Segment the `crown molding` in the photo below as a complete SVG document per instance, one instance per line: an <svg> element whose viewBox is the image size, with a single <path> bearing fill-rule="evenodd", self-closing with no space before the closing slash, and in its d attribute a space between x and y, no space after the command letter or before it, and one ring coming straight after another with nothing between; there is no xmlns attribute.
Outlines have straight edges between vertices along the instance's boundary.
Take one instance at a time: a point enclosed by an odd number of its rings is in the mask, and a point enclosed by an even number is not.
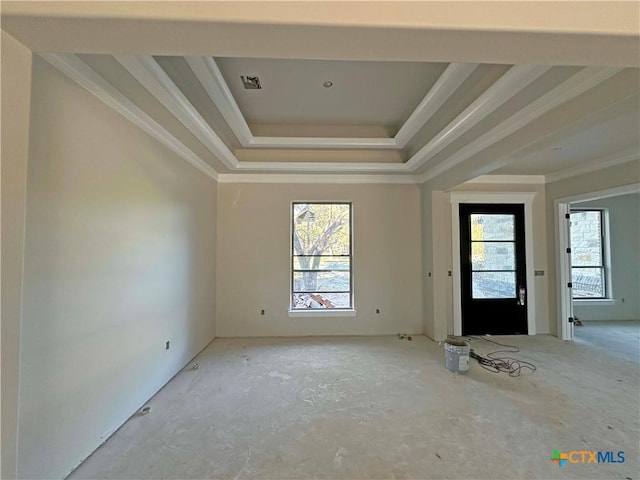
<svg viewBox="0 0 640 480"><path fill-rule="evenodd" d="M554 199L554 204L565 203L574 203L589 202L623 195L640 193L640 183L634 183L632 184L624 185L603 190L573 195Z"/></svg>
<svg viewBox="0 0 640 480"><path fill-rule="evenodd" d="M396 144L399 148L404 148L407 144L437 111L453 94L477 67L479 64L469 64L453 63L448 66L416 108L395 135L394 140Z"/></svg>
<svg viewBox="0 0 640 480"><path fill-rule="evenodd" d="M215 169L205 162L201 158L125 96L102 77L73 54L46 54L38 54L70 78L90 92L107 105L123 116L196 168L214 180L218 180L219 176Z"/></svg>
<svg viewBox="0 0 640 480"><path fill-rule="evenodd" d="M415 170L420 167L482 120L551 68L547 66L538 66L527 65L512 67L454 119L442 130L414 154L406 163Z"/></svg>
<svg viewBox="0 0 640 480"><path fill-rule="evenodd" d="M630 149L603 158L572 167L564 169L545 175L545 182L550 183L587 173L598 171L607 168L629 162L640 160L640 150L636 149Z"/></svg>
<svg viewBox="0 0 640 480"><path fill-rule="evenodd" d="M115 59L146 89L166 108L214 155L228 168L234 169L238 164L238 160L228 147L178 88L155 60L150 56L113 55Z"/></svg>
<svg viewBox="0 0 640 480"><path fill-rule="evenodd" d="M282 172L309 173L329 173L327 172L352 173L364 172L371 173L400 173L411 174L405 163L360 163L352 162L348 163L324 162L240 162L235 171L247 170L269 172L269 171Z"/></svg>
<svg viewBox="0 0 640 480"><path fill-rule="evenodd" d="M451 203L465 203L469 202L484 203L501 203L528 202L532 202L539 192L485 192L458 190L453 190L449 192L449 198Z"/></svg>
<svg viewBox="0 0 640 480"><path fill-rule="evenodd" d="M545 175L493 175L489 174L487 175L481 175L463 183L470 184L545 184Z"/></svg>
<svg viewBox="0 0 640 480"><path fill-rule="evenodd" d="M609 78L622 69L615 67L586 67L569 78L487 132L465 146L421 176L421 180L425 182L432 179L466 160L518 130L537 118L554 108L583 93Z"/></svg>
<svg viewBox="0 0 640 480"><path fill-rule="evenodd" d="M344 149L397 149L397 144L393 138L351 138L329 137L252 137L249 143L248 147L279 148L299 148Z"/></svg>
<svg viewBox="0 0 640 480"><path fill-rule="evenodd" d="M417 185L418 181L416 177L412 175L376 175L356 174L350 175L328 174L219 174L219 183L252 183L275 184L412 184Z"/></svg>
<svg viewBox="0 0 640 480"><path fill-rule="evenodd" d="M185 60L211 100L220 112L223 117L242 146L249 147L254 137L217 64L212 57L186 56Z"/></svg>
<svg viewBox="0 0 640 480"><path fill-rule="evenodd" d="M421 175L414 174L416 168L407 163L270 162L240 162L181 93L152 57L117 56L117 60L157 98L217 157L224 161L231 171L248 173L228 174L218 174L216 170L75 55L71 54L39 54L43 58L119 113L185 160L214 180L244 182L278 183L287 182L316 183L423 183L441 174L524 126L546 112L588 90L618 72L620 68L587 67L568 79L472 142L441 163ZM640 155L636 149L631 149L609 157L546 175L543 180L547 183L639 159ZM542 183L541 176L499 175L484 175L470 181L473 183Z"/></svg>
<svg viewBox="0 0 640 480"><path fill-rule="evenodd" d="M216 171L196 154L75 55L71 54L40 54L49 62L72 79L87 89L105 103L134 123L208 176L217 180L219 176ZM222 142L190 103L181 93L152 57L117 56L116 59L190 131L215 155L220 158L218 141ZM366 163L302 162L239 162L230 150L224 145L226 162L231 170L245 170L268 172L278 172L295 171L302 173L393 173L406 174L410 173L405 163Z"/></svg>

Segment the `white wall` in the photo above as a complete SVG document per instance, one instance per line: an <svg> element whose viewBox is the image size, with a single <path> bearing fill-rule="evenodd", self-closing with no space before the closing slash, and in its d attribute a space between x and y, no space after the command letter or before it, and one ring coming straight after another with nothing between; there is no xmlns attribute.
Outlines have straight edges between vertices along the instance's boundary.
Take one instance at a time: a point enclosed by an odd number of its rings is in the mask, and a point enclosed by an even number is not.
<svg viewBox="0 0 640 480"><path fill-rule="evenodd" d="M215 261L216 183L177 157L37 56L34 62L28 178L19 410L18 474L20 478L61 478L67 474L215 337ZM171 349L165 351L165 341L171 341Z"/></svg>
<svg viewBox="0 0 640 480"><path fill-rule="evenodd" d="M419 188L415 185L328 185L306 184L222 184L218 186L217 336L371 335L422 332L420 218ZM357 313L356 317L292 318L288 317L290 276L290 210L292 201L353 201L353 265L355 306ZM260 309L265 309L265 316L260 315ZM379 307L381 314L374 313Z"/></svg>
<svg viewBox="0 0 640 480"><path fill-rule="evenodd" d="M423 278L423 333L436 341L446 339L449 326L452 333L452 277L448 275L452 267L451 250L451 211L447 192L433 191L424 186L421 188L422 228Z"/></svg>
<svg viewBox="0 0 640 480"><path fill-rule="evenodd" d="M422 325L422 333L432 338L436 338L433 332L434 328L434 321L433 304L434 300L433 293L434 288L433 283L433 240L431 236L432 226L433 201L432 192L423 185L420 189L421 238L422 270L422 308L423 312Z"/></svg>
<svg viewBox="0 0 640 480"><path fill-rule="evenodd" d="M26 186L28 154L28 143L32 53L2 30L1 45L2 49L1 128L1 157L2 161L1 196L1 257L2 261L1 288L1 357L2 371L0 392L1 396L1 458L0 477L4 479L14 478L16 474L16 458L20 329L22 290Z"/></svg>
<svg viewBox="0 0 640 480"><path fill-rule="evenodd" d="M612 305L585 301L574 301L574 313L580 320L640 320L640 249L640 194L629 194L587 202L580 202L571 205L580 208L601 208L608 209L610 247L611 297L616 303Z"/></svg>

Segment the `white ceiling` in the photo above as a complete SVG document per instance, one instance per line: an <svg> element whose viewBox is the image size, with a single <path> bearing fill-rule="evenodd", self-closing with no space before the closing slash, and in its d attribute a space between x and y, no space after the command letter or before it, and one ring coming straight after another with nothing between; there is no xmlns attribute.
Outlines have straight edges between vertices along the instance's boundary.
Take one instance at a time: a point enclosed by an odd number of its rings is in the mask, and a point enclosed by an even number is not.
<svg viewBox="0 0 640 480"><path fill-rule="evenodd" d="M308 60L225 58L217 58L216 61L248 124L366 125L384 126L394 134L426 94L445 69L446 64L436 63ZM241 83L240 75L259 76L262 86L262 90L245 90ZM334 84L329 88L323 87L323 81L330 81Z"/></svg>
<svg viewBox="0 0 640 480"><path fill-rule="evenodd" d="M637 149L639 144L640 121L639 108L639 97L637 96L622 105L613 108L607 117L594 125L576 129L575 133L567 133L546 139L538 147L534 153L521 157L515 155L512 162L494 171L495 174L513 175L546 175L567 169L591 164L600 160L613 158L617 155L627 155Z"/></svg>
<svg viewBox="0 0 640 480"><path fill-rule="evenodd" d="M2 2L3 28L192 164L211 176L257 174L365 175L389 181L419 182L438 178L448 171L447 182L464 181L481 174L547 175L551 178L602 162L637 161L640 148L639 123L640 5L606 3L514 3L456 4L435 2L314 4L292 3L287 5L214 2L176 5L158 2L153 9L108 2L96 7L82 3ZM263 90L243 90L239 75L259 75ZM327 80L334 82L331 88L321 86Z"/></svg>

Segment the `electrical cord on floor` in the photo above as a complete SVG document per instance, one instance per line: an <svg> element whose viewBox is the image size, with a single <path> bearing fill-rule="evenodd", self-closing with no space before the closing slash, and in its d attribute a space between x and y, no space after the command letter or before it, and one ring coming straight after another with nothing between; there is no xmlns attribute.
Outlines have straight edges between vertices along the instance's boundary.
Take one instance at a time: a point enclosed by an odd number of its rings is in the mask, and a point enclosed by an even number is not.
<svg viewBox="0 0 640 480"><path fill-rule="evenodd" d="M519 377L523 369L530 370L532 374L538 368L532 363L508 356L503 356L503 354L520 353L519 347L513 345L503 344L490 339L485 336L468 336L467 339L472 340L483 340L488 342L506 348L502 350L498 350L488 353L484 358L471 349L470 354L471 358L476 359L481 367L493 373L505 372L511 377Z"/></svg>

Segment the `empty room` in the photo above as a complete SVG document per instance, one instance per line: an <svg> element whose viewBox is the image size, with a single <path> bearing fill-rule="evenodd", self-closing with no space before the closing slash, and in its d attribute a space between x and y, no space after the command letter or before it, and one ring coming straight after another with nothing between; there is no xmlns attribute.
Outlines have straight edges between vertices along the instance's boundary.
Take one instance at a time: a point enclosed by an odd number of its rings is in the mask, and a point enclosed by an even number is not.
<svg viewBox="0 0 640 480"><path fill-rule="evenodd" d="M224 2L78 2L2 1L1 77L1 478L6 479L550 479L638 479L640 468L640 6L637 2Z"/></svg>

